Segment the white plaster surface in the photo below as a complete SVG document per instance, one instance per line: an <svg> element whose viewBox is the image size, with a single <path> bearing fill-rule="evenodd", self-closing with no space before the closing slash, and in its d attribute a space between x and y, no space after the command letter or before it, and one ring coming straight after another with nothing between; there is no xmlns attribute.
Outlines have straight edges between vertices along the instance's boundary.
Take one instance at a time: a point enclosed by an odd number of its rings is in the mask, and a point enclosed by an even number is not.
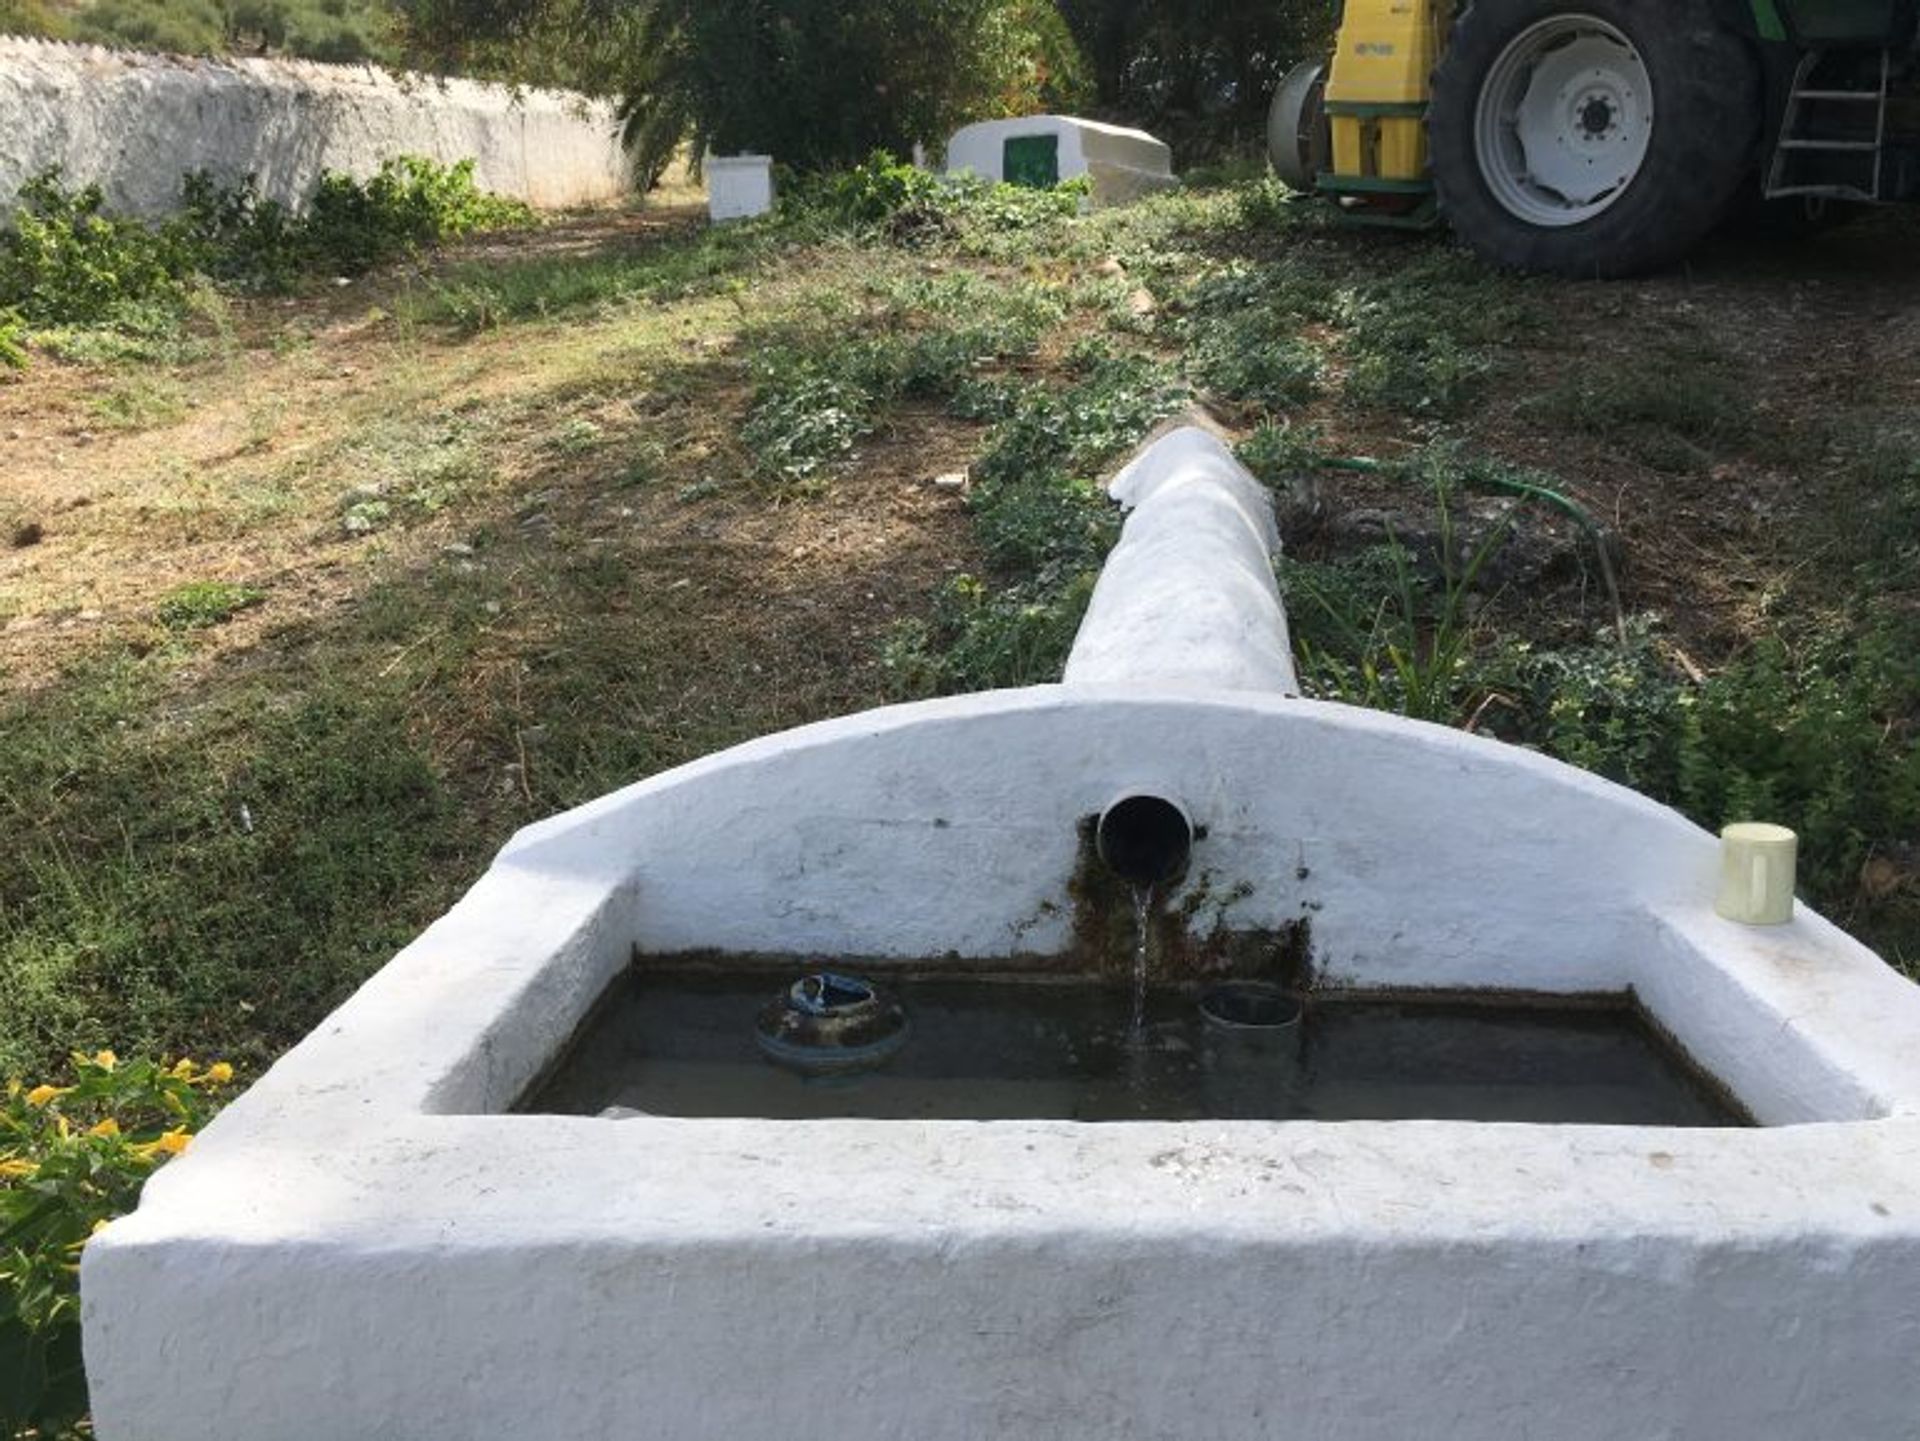
<svg viewBox="0 0 1920 1441"><path fill-rule="evenodd" d="M380 70L275 60L213 61L0 37L0 216L11 210L21 184L49 166L60 165L71 183L100 183L111 211L151 217L177 209L183 174L205 169L227 183L254 174L263 194L290 205L304 204L323 171L341 171L365 179L390 157L414 153L447 164L473 158L480 187L549 209L611 201L629 192L630 181L611 106L564 93L392 75Z"/></svg>
<svg viewBox="0 0 1920 1441"><path fill-rule="evenodd" d="M1064 673L1069 685L1133 685L1176 689L1298 692L1287 623L1273 568L1280 544L1270 497L1219 437L1196 425L1165 433L1115 478L1109 492L1130 511L1121 541L1107 561Z"/></svg>
<svg viewBox="0 0 1920 1441"><path fill-rule="evenodd" d="M1715 916L1717 841L1670 810L1540 756L1448 730L1255 688L1207 690L1140 678L953 699L836 720L707 758L521 832L472 891L221 1116L83 1256L86 1349L102 1441L708 1437L776 1441L1302 1437L1339 1441L1907 1441L1920 1433L1920 991L1817 915L1756 929ZM634 955L696 947L859 956L872 968L946 953L1015 959L1062 949L1079 820L1133 788L1177 798L1202 827L1190 883L1246 898L1199 922L1255 927L1310 916L1320 969L1341 985L1633 992L1765 1125L1747 1130L1399 1123L769 1122L506 1115ZM1227 495L1192 512L1194 529L1233 554L1274 540L1218 453L1178 437L1115 483L1142 522L1159 502Z"/></svg>
<svg viewBox="0 0 1920 1441"><path fill-rule="evenodd" d="M1096 203L1119 204L1176 186L1170 147L1146 132L1073 117L1038 116L982 122L962 128L949 140L945 169L954 174L970 172L985 179L1004 181L1004 146L1009 138L1051 135L1058 137L1061 180L1090 176Z"/></svg>

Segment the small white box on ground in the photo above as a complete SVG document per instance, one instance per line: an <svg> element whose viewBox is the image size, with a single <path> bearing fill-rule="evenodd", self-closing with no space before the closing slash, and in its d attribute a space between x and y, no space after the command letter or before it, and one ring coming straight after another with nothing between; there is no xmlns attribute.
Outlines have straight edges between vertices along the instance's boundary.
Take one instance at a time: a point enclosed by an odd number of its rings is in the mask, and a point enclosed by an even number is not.
<svg viewBox="0 0 1920 1441"><path fill-rule="evenodd" d="M711 219L717 223L752 218L766 214L773 208L774 194L771 156L745 155L734 157L708 157L704 167L709 189Z"/></svg>
<svg viewBox="0 0 1920 1441"><path fill-rule="evenodd" d="M950 174L970 172L986 179L1046 188L1083 175L1091 178L1096 204L1122 204L1178 185L1168 145L1145 132L1072 117L1043 115L1020 119L983 122L958 130L949 143L945 167Z"/></svg>

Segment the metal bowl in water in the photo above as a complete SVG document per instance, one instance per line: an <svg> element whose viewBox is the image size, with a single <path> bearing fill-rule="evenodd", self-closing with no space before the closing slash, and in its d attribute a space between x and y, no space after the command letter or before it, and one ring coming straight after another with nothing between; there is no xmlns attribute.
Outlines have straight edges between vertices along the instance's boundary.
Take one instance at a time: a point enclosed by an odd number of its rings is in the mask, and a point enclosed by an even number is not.
<svg viewBox="0 0 1920 1441"><path fill-rule="evenodd" d="M1278 985L1260 982L1229 982L1210 988L1200 999L1200 1009L1207 1026L1233 1031L1273 1032L1298 1027L1304 1011L1298 998Z"/></svg>
<svg viewBox="0 0 1920 1441"><path fill-rule="evenodd" d="M1303 1079L1300 1069L1304 1011L1298 998L1278 985L1256 982L1230 982L1208 989L1199 1000L1203 1026L1201 1057L1204 1095L1208 1114L1217 1119L1272 1120L1297 1114Z"/></svg>
<svg viewBox="0 0 1920 1441"><path fill-rule="evenodd" d="M912 1030L905 1008L894 996L867 980L822 971L802 978L762 1009L755 1024L755 1041L770 1061L807 1076L847 1075L875 1069L889 1061L905 1044Z"/></svg>

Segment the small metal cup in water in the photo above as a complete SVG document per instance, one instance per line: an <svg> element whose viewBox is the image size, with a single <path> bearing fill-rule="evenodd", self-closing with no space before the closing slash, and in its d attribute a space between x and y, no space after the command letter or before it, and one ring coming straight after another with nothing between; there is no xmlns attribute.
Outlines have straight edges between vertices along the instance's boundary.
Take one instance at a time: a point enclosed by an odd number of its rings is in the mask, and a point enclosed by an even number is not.
<svg viewBox="0 0 1920 1441"><path fill-rule="evenodd" d="M1304 1011L1299 999L1278 985L1259 982L1230 982L1209 989L1200 1000L1203 1029L1202 1058L1205 1102L1212 1116L1222 1119L1272 1119L1287 1116L1295 1107L1302 1082L1301 1055Z"/></svg>

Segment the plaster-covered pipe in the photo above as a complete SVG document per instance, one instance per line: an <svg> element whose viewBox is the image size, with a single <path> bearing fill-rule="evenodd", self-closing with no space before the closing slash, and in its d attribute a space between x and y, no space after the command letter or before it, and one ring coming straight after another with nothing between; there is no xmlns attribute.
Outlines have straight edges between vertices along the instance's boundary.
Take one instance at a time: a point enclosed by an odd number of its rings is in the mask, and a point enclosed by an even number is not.
<svg viewBox="0 0 1920 1441"><path fill-rule="evenodd" d="M1286 618L1273 568L1279 538L1269 495L1218 437L1197 425L1173 430L1148 447L1113 480L1109 492L1130 511L1122 538L1105 566L1066 667L1065 683L1157 689L1299 693Z"/></svg>

